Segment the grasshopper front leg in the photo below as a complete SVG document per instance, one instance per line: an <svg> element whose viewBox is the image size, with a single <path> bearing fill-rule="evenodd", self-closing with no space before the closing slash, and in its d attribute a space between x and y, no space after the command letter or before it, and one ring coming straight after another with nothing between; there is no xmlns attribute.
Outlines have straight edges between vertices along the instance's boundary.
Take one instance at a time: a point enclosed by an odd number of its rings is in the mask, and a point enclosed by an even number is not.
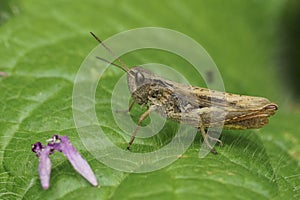
<svg viewBox="0 0 300 200"><path fill-rule="evenodd" d="M151 112L155 110L155 106L150 106L148 110L144 113L141 115L135 128L132 134L131 139L128 144L127 149L130 150L130 147L134 141L134 139L135 139L138 128L142 122Z"/></svg>

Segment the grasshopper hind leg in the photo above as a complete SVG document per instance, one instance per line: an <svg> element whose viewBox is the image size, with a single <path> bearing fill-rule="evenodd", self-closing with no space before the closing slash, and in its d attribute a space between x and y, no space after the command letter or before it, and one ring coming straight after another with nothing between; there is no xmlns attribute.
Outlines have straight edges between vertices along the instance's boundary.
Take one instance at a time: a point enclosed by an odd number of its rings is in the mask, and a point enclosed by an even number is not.
<svg viewBox="0 0 300 200"><path fill-rule="evenodd" d="M206 136L209 140L218 142L220 145L221 146L223 146L223 142L219 139L213 137L207 134L206 135Z"/></svg>
<svg viewBox="0 0 300 200"><path fill-rule="evenodd" d="M202 135L203 139L205 143L213 154L217 154L217 152L211 145L209 141L209 139L212 140L214 140L218 142L222 145L223 144L222 141L216 138L214 138L208 135L205 130L203 126L201 126L197 129L199 129Z"/></svg>

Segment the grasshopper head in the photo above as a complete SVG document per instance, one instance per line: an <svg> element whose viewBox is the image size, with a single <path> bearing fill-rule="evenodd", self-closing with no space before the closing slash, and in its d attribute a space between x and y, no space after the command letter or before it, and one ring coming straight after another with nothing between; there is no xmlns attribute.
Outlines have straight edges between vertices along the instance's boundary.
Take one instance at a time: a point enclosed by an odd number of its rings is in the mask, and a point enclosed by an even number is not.
<svg viewBox="0 0 300 200"><path fill-rule="evenodd" d="M135 102L141 105L146 104L147 104L149 96L149 92L151 89L151 84L155 82L157 76L151 72L147 70L140 67L136 66L127 71L127 77L128 85L131 95Z"/></svg>
<svg viewBox="0 0 300 200"><path fill-rule="evenodd" d="M132 94L139 89L143 88L141 87L146 87L152 82L153 78L155 75L151 72L147 70L137 66L132 68L128 71L127 82L128 80L128 86L131 94Z"/></svg>

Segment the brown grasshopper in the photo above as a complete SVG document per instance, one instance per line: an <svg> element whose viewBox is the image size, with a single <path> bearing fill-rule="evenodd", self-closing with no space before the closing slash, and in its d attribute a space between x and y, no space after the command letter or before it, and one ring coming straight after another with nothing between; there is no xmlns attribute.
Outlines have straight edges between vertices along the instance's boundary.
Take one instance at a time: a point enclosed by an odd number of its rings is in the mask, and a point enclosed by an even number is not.
<svg viewBox="0 0 300 200"><path fill-rule="evenodd" d="M268 123L268 117L275 114L278 106L267 99L262 97L255 97L221 92L195 86L189 86L164 79L145 69L138 66L129 69L123 61L117 58L119 64L112 63L105 59L98 57L97 58L118 67L126 72L128 85L132 98L128 111L130 111L135 103L148 106L147 111L141 115L131 137L127 149L129 149L135 138L138 128L146 117L153 111L157 112L171 120L188 124L198 128L202 135L204 141L210 149L212 153L217 154L216 150L210 145L209 139L222 143L218 138L212 138L206 133L205 129L209 127L218 127L223 125L227 129L245 129L260 128ZM94 38L113 55L114 54L107 46L103 44L101 40L91 32Z"/></svg>

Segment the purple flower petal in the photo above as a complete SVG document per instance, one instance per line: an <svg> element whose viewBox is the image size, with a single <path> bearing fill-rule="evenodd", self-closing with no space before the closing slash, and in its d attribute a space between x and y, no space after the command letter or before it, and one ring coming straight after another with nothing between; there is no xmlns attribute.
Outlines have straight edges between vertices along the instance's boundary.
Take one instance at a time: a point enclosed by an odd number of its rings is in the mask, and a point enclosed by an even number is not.
<svg viewBox="0 0 300 200"><path fill-rule="evenodd" d="M47 146L39 152L39 164L38 168L41 184L43 188L45 190L49 188L50 177L51 169L51 162L49 156L52 150L50 146Z"/></svg>
<svg viewBox="0 0 300 200"><path fill-rule="evenodd" d="M70 162L76 171L79 173L86 179L94 186L98 186L98 183L96 178L92 170L86 160L82 158L78 151L75 148L70 142L67 136L63 136L58 138L62 141L59 149L60 149Z"/></svg>
<svg viewBox="0 0 300 200"><path fill-rule="evenodd" d="M49 147L50 145L53 149L54 151L54 149L60 152L62 152L61 147L61 141L60 136L57 135L53 135L51 139L47 140L48 144Z"/></svg>
<svg viewBox="0 0 300 200"><path fill-rule="evenodd" d="M79 153L75 148L70 142L67 136L63 136L61 137L57 135L52 135L54 136L50 139L46 141L48 142L47 146L43 146L40 142L35 143L32 147L32 151L39 157L39 165L38 169L41 183L42 186L45 190L49 188L51 168L51 163L49 155L54 153L55 149L60 152L63 152L74 168L74 169L90 182L92 185L97 186L98 184L97 180L87 161L83 159Z"/></svg>
<svg viewBox="0 0 300 200"><path fill-rule="evenodd" d="M42 151L43 147L41 143L42 142L38 142L32 145L32 150L35 154L36 152L36 156L39 156L40 152Z"/></svg>

